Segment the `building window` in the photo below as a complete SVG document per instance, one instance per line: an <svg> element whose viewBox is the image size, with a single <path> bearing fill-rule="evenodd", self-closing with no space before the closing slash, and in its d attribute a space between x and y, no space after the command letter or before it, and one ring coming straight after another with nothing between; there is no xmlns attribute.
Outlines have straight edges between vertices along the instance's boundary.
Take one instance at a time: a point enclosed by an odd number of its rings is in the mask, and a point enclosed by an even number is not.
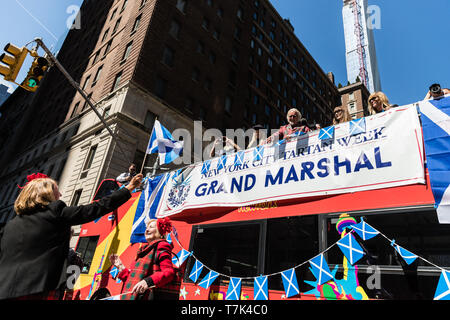
<svg viewBox="0 0 450 320"><path fill-rule="evenodd" d="M108 35L109 31L109 29L107 29L104 34L102 40L103 43L106 39Z"/></svg>
<svg viewBox="0 0 450 320"><path fill-rule="evenodd" d="M132 48L133 42L129 42L131 43L127 44L124 54L122 58L122 61L126 60L130 54Z"/></svg>
<svg viewBox="0 0 450 320"><path fill-rule="evenodd" d="M237 15L238 19L243 20L243 10L242 8L238 8L236 15Z"/></svg>
<svg viewBox="0 0 450 320"><path fill-rule="evenodd" d="M203 42L199 41L198 42L196 51L198 52L196 53L204 54L205 51L205 47Z"/></svg>
<svg viewBox="0 0 450 320"><path fill-rule="evenodd" d="M103 67L103 65L99 67L94 78L94 80L92 86L94 86L100 77Z"/></svg>
<svg viewBox="0 0 450 320"><path fill-rule="evenodd" d="M122 13L125 9L127 5L128 1L129 0L125 0L121 9L121 11Z"/></svg>
<svg viewBox="0 0 450 320"><path fill-rule="evenodd" d="M169 31L169 34L175 38L176 39L180 38L179 37L180 28L180 24L177 21L173 20L172 19Z"/></svg>
<svg viewBox="0 0 450 320"><path fill-rule="evenodd" d="M112 91L114 91L119 87L121 80L122 75L122 71L118 73L115 78L113 86Z"/></svg>
<svg viewBox="0 0 450 320"><path fill-rule="evenodd" d="M216 56L214 52L210 52L209 59L210 63L213 64L216 62Z"/></svg>
<svg viewBox="0 0 450 320"><path fill-rule="evenodd" d="M156 80L155 89L155 93L159 98L164 99L165 97L167 86L167 81L164 79L158 76L157 76Z"/></svg>
<svg viewBox="0 0 450 320"><path fill-rule="evenodd" d="M90 81L90 76L88 76L85 80L84 84L82 88L84 91L85 89L88 85Z"/></svg>
<svg viewBox="0 0 450 320"><path fill-rule="evenodd" d="M163 55L162 62L166 65L170 67L173 67L174 61L174 57L175 53L174 52L171 48L167 47L165 47L163 51Z"/></svg>
<svg viewBox="0 0 450 320"><path fill-rule="evenodd" d="M120 17L116 22L116 23L113 30L112 34L115 34L117 31L121 21Z"/></svg>
<svg viewBox="0 0 450 320"><path fill-rule="evenodd" d="M206 18L204 18L202 22L202 26L205 30L209 30L210 23L208 19Z"/></svg>
<svg viewBox="0 0 450 320"><path fill-rule="evenodd" d="M199 80L199 76L200 72L198 69L199 68L195 68L195 66L192 72L192 77L191 75L192 80L197 81Z"/></svg>
<svg viewBox="0 0 450 320"><path fill-rule="evenodd" d="M213 38L217 40L221 39L220 38L220 34L221 34L220 30L216 29L213 31Z"/></svg>
<svg viewBox="0 0 450 320"><path fill-rule="evenodd" d="M138 16L135 21L133 26L132 33L136 31L138 28L140 24L142 16L142 14Z"/></svg>
<svg viewBox="0 0 450 320"><path fill-rule="evenodd" d="M106 56L110 49L112 45L112 40L110 40L106 46L105 48L104 55L105 56Z"/></svg>
<svg viewBox="0 0 450 320"><path fill-rule="evenodd" d="M79 199L80 201L81 195L83 190L81 189L77 190L76 190L72 199L70 206L77 206L79 203Z"/></svg>
<svg viewBox="0 0 450 320"><path fill-rule="evenodd" d="M233 102L232 98L230 96L226 96L225 101L224 108L227 113L231 114L232 110L232 106Z"/></svg>
<svg viewBox="0 0 450 320"><path fill-rule="evenodd" d="M94 159L97 148L97 145L93 146L92 146L89 151L85 164L83 168L83 171L89 170L90 169Z"/></svg>
<svg viewBox="0 0 450 320"><path fill-rule="evenodd" d="M149 111L147 111L146 116L144 122L144 126L147 130L149 132L153 129L155 118L156 120L156 115L153 113Z"/></svg>
<svg viewBox="0 0 450 320"><path fill-rule="evenodd" d="M180 12L185 13L186 5L187 1L185 0L177 0L176 5L176 7Z"/></svg>

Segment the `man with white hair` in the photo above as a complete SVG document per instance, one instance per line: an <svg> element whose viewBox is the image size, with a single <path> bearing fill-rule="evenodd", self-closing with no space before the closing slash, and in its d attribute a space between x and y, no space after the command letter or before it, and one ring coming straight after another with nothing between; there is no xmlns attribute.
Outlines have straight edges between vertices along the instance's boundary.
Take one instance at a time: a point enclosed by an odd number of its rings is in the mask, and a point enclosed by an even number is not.
<svg viewBox="0 0 450 320"><path fill-rule="evenodd" d="M291 108L287 113L287 118L288 124L284 126L280 127L279 131L267 139L267 143L272 143L275 139L282 140L288 138L294 134L311 132L311 129L307 125L306 120L301 118L302 116L299 110L295 108Z"/></svg>

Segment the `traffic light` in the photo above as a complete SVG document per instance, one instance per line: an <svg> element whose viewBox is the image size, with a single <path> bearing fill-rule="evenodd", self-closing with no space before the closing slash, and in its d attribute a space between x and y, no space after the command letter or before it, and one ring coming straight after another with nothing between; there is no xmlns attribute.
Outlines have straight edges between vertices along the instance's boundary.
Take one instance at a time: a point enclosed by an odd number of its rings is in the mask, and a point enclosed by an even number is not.
<svg viewBox="0 0 450 320"><path fill-rule="evenodd" d="M41 81L45 74L48 68L49 64L48 60L46 58L33 55L35 58L28 73L26 79L22 82L21 86L28 91L35 92L39 86Z"/></svg>
<svg viewBox="0 0 450 320"><path fill-rule="evenodd" d="M29 51L25 48L19 48L9 42L4 49L8 53L3 53L0 57L0 62L6 65L0 64L0 74L4 76L4 79L11 82L15 82L15 81L20 70Z"/></svg>

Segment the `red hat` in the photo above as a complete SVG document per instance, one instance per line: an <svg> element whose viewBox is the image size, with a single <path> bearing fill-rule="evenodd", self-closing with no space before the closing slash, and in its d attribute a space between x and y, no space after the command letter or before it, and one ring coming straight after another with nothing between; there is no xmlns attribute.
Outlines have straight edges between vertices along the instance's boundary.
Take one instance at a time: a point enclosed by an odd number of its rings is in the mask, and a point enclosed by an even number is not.
<svg viewBox="0 0 450 320"><path fill-rule="evenodd" d="M172 230L172 225L171 220L167 217L163 218L161 218L157 219L157 228L160 234L163 236L166 234L171 232Z"/></svg>
<svg viewBox="0 0 450 320"><path fill-rule="evenodd" d="M46 175L41 173L39 173L35 174L27 175L27 184L26 182L25 186L21 187L18 185L16 185L20 188L18 189L23 189L28 183L35 179L42 178L50 178Z"/></svg>

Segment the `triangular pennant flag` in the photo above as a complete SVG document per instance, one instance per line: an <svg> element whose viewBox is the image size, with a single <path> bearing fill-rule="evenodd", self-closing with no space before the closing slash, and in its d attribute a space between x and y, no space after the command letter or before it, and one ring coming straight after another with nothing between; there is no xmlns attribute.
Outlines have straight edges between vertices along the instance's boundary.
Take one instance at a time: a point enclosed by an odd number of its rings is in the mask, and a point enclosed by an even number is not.
<svg viewBox="0 0 450 320"><path fill-rule="evenodd" d="M317 284L320 285L334 278L322 253L314 258L309 261L309 262L311 266L311 270L317 280Z"/></svg>
<svg viewBox="0 0 450 320"><path fill-rule="evenodd" d="M296 275L294 267L293 269L287 270L281 273L282 277L283 284L287 299L288 298L294 296L300 293Z"/></svg>
<svg viewBox="0 0 450 320"><path fill-rule="evenodd" d="M225 300L240 300L241 286L241 279L239 278L230 278L230 282L228 288L228 289Z"/></svg>
<svg viewBox="0 0 450 320"><path fill-rule="evenodd" d="M353 265L365 255L363 250L356 240L353 236L353 235L349 233L340 240L337 242L338 246L341 250L350 263Z"/></svg>
<svg viewBox="0 0 450 320"><path fill-rule="evenodd" d="M366 132L366 125L365 118L361 118L359 119L351 120L349 123L349 135L351 136Z"/></svg>
<svg viewBox="0 0 450 320"><path fill-rule="evenodd" d="M414 254L400 246L395 243L395 239L391 241L391 247L392 245L397 252L398 252L405 262L409 265L414 262L417 258L418 256Z"/></svg>
<svg viewBox="0 0 450 320"><path fill-rule="evenodd" d="M190 279L195 283L196 283L203 269L203 265L200 261L196 260L194 265L189 276Z"/></svg>
<svg viewBox="0 0 450 320"><path fill-rule="evenodd" d="M110 271L110 273L114 280L116 278L119 273L119 269L118 268L114 266Z"/></svg>
<svg viewBox="0 0 450 320"><path fill-rule="evenodd" d="M320 130L318 138L320 139L318 140L330 140L334 139L335 129L335 127L333 126L329 126L331 127L324 128Z"/></svg>
<svg viewBox="0 0 450 320"><path fill-rule="evenodd" d="M378 231L371 226L369 225L361 218L361 222L355 225L351 225L350 228L352 228L364 241L372 238L378 235L380 231Z"/></svg>
<svg viewBox="0 0 450 320"><path fill-rule="evenodd" d="M171 236L171 234L168 234L166 240L169 244L172 244L173 242Z"/></svg>
<svg viewBox="0 0 450 320"><path fill-rule="evenodd" d="M172 258L172 262L176 267L180 267L192 253L184 249L182 249L177 255Z"/></svg>
<svg viewBox="0 0 450 320"><path fill-rule="evenodd" d="M218 276L218 273L214 271L211 270L203 279L198 285L199 286L205 289L209 288L209 287L215 280Z"/></svg>
<svg viewBox="0 0 450 320"><path fill-rule="evenodd" d="M443 269L435 292L434 300L450 300L450 272Z"/></svg>
<svg viewBox="0 0 450 320"><path fill-rule="evenodd" d="M268 277L266 276L260 276L254 279L254 300L268 300Z"/></svg>

